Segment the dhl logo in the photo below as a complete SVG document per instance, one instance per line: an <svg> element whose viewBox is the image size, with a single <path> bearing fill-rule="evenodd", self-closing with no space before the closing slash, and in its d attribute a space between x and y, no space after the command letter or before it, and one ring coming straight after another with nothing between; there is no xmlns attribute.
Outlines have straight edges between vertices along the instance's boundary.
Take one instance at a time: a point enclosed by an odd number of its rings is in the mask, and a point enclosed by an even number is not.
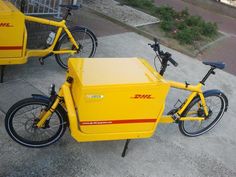
<svg viewBox="0 0 236 177"><path fill-rule="evenodd" d="M153 96L149 94L135 94L134 97L130 97L133 99L152 99L155 97L151 97Z"/></svg>
<svg viewBox="0 0 236 177"><path fill-rule="evenodd" d="M9 23L1 23L0 21L0 27L13 27L13 25Z"/></svg>

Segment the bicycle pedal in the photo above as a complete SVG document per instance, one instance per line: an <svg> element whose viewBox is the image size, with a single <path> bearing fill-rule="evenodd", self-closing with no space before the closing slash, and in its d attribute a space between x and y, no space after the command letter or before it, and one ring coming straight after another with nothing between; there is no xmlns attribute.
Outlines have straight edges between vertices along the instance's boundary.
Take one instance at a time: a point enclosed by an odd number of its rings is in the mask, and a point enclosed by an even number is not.
<svg viewBox="0 0 236 177"><path fill-rule="evenodd" d="M44 65L44 59L43 58L39 58L39 61L41 65Z"/></svg>

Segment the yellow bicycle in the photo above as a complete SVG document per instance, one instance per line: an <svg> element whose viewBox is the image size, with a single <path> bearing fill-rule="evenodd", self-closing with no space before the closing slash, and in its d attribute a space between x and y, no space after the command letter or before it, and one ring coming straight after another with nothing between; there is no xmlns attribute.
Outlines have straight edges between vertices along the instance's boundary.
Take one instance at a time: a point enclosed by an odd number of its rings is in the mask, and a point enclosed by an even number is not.
<svg viewBox="0 0 236 177"><path fill-rule="evenodd" d="M67 18L71 15L71 10L76 10L80 7L76 5L60 5L61 7L66 8L66 13L61 21L55 21L31 16L27 16L22 13L17 9L9 2L0 0L0 39L1 37L0 46L0 65L22 64L26 63L29 57L39 57L40 63L43 64L44 59L52 55L55 55L57 63L62 67L66 69L68 68L67 63L68 59L72 56L77 57L83 57L87 58L92 57L95 55L97 44L97 39L93 32L86 28L77 26L70 28L67 27L66 22ZM51 31L45 43L47 44L45 49L27 49L27 30L25 26L25 21L43 24L53 26L57 28L57 31Z"/></svg>
<svg viewBox="0 0 236 177"><path fill-rule="evenodd" d="M70 130L71 136L79 142L127 139L122 156L124 156L128 146L130 139L147 138L153 135L159 123L175 123L179 124L179 129L184 135L192 137L201 135L212 129L219 121L228 107L228 100L224 93L219 90L210 90L203 92L201 88L205 83L208 77L213 74L215 69L223 69L225 65L223 63L205 62L203 63L212 67L205 76L197 85L193 85L166 80L163 77L169 62L176 66L178 65L176 61L172 59L171 54L160 50L159 43L155 39L155 43L150 45L160 59L162 67L159 73L143 59L137 58L100 58L92 60L73 58L69 59L69 67L66 81L61 87L57 94L55 90L55 85L51 86L49 97L42 95L32 95L32 97L20 101L13 105L6 114L5 123L6 130L12 139L24 146L36 148L47 146L57 141L64 133L68 126ZM163 115L167 93L171 87L192 92L180 106L170 111L167 115Z"/></svg>

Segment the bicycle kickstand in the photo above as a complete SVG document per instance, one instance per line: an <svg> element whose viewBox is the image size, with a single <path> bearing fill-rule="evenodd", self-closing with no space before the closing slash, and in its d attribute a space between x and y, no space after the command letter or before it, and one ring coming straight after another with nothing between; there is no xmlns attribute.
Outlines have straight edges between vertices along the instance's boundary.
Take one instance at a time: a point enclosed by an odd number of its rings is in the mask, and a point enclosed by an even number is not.
<svg viewBox="0 0 236 177"><path fill-rule="evenodd" d="M122 153L122 157L125 157L126 156L126 152L128 148L129 142L130 144L130 139L127 139Z"/></svg>
<svg viewBox="0 0 236 177"><path fill-rule="evenodd" d="M1 68L1 74L0 79L0 83L3 83L4 74L4 70L6 66L4 65L2 65Z"/></svg>

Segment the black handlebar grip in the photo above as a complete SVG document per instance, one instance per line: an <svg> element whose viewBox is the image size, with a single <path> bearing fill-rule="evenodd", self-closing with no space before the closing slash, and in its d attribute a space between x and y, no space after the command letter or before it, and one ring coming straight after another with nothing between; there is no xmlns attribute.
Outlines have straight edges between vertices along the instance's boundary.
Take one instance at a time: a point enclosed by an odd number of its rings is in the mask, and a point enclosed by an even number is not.
<svg viewBox="0 0 236 177"><path fill-rule="evenodd" d="M176 67L178 66L178 64L175 60L170 57L168 60Z"/></svg>

